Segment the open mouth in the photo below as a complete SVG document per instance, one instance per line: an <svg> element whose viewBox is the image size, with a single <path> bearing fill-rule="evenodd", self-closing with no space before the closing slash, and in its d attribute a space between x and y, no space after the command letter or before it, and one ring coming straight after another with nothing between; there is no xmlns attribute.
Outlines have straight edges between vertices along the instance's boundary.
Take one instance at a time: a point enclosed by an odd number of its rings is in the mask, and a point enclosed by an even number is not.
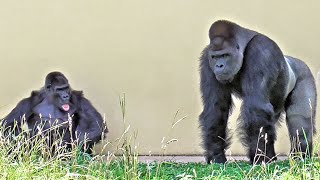
<svg viewBox="0 0 320 180"><path fill-rule="evenodd" d="M70 106L69 104L68 104L63 104L62 107L63 110L67 112L68 110L69 112Z"/></svg>

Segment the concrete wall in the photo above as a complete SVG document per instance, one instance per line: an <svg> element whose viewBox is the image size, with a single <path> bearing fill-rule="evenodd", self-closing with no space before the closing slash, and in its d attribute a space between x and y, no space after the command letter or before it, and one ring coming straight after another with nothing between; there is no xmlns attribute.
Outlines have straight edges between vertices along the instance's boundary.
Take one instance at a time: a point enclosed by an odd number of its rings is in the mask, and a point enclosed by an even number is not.
<svg viewBox="0 0 320 180"><path fill-rule="evenodd" d="M83 89L86 95L101 113L105 114L110 132L108 138L111 143L116 144L116 139L120 137L123 129L119 104L119 96L126 92L127 108L127 125L131 125L129 130L138 132L136 141L141 154L155 154L162 153L161 145L162 137L179 139L179 141L169 145L166 150L166 154L198 154L202 152L198 123L198 116L202 109L199 92L198 59L201 51L209 42L207 32L212 22L219 19L228 19L267 35L276 41L285 53L304 59L316 75L320 68L320 60L319 42L320 38L319 11L320 2L315 0L311 1L268 1L254 0L250 1L174 0L163 0L159 1L145 0L128 1L122 0L97 0L93 1L73 0L68 1L62 0L48 1L38 0L0 1L0 75L1 79L0 98L0 116L7 114L21 98L28 96L31 90L40 88L47 73L56 69L65 73L74 89ZM284 122L276 146L277 152L286 153L289 149L288 136ZM243 148L235 137L228 153L243 154ZM234 131L239 108L239 101L236 102L237 107L230 120L230 126ZM174 116L179 109L178 118L188 116L171 130ZM115 148L110 146L109 150Z"/></svg>

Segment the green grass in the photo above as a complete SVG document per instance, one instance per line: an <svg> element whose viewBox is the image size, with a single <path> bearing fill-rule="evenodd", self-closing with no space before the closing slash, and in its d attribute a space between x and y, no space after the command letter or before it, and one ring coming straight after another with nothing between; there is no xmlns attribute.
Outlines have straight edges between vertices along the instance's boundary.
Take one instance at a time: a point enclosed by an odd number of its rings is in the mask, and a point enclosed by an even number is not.
<svg viewBox="0 0 320 180"><path fill-rule="evenodd" d="M51 154L50 149L46 144L45 140L40 135L32 139L22 135L16 136L13 141L4 136L0 136L0 179L97 179L124 179L128 180L135 179L287 179L291 180L296 179L320 179L320 160L317 156L307 160L299 158L280 161L268 164L256 165L250 165L249 162L239 161L231 162L224 164L217 164L207 165L203 163L188 163L162 162L140 163L138 159L138 153L136 148L132 148L134 137L128 135L128 128L126 128L124 135L119 138L117 147L119 147L117 151L106 155L96 155L92 157L79 151L75 143L70 153L62 146L57 148L57 153ZM162 144L169 145L171 140ZM115 154L123 154L120 156L115 156Z"/></svg>
<svg viewBox="0 0 320 180"><path fill-rule="evenodd" d="M152 180L155 179L282 179L286 179L290 180L299 179L320 179L320 159L316 156L311 159L303 160L299 155L294 159L290 158L284 161L277 161L269 164L255 165L250 165L249 162L239 161L229 162L225 164L217 164L207 165L203 163L187 163L163 162L141 163L138 159L139 154L135 145L136 133L132 135L129 132L130 126L126 124L125 111L125 96L120 97L120 105L122 110L123 132L122 136L118 139L112 145L118 148L115 152L110 152L105 155L96 155L92 157L79 151L76 143L72 144L72 151L66 151L65 147L58 144L62 141L57 137L55 154L50 153L52 148L47 146L45 138L40 134L30 139L28 135L22 134L9 138L3 135L3 130L0 126L0 179L7 179L11 180L20 179L123 179L127 180L142 179ZM176 120L178 112L174 116L172 126L166 137L161 143L162 145L163 155L165 155L166 147L175 142L174 138L170 139L170 132L183 118ZM315 153L318 148L320 144L316 143L315 148ZM115 156L116 153L121 156Z"/></svg>
<svg viewBox="0 0 320 180"><path fill-rule="evenodd" d="M0 175L1 179L291 179L320 179L320 163L319 159L312 159L307 161L293 160L280 161L267 165L259 165L253 166L246 162L241 161L237 162L231 162L224 165L218 164L207 165L200 163L176 163L172 162L152 163L148 164L142 163L134 163L136 157L130 157L130 161L125 162L126 160L117 159L110 161L105 161L102 155L92 158L84 154L78 153L77 155L68 160L55 159L45 160L40 157L27 161L10 161L1 155L0 168L1 170Z"/></svg>

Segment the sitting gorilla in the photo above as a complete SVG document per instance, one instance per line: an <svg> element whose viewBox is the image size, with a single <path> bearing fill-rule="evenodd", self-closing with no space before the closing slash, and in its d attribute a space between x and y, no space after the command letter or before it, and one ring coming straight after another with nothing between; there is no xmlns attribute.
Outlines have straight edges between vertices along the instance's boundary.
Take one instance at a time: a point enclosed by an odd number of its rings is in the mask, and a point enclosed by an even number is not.
<svg viewBox="0 0 320 180"><path fill-rule="evenodd" d="M315 132L316 88L314 78L311 72L305 63L298 59L288 56L284 56L282 52L275 42L266 36L257 32L242 27L234 23L224 20L220 20L212 24L209 33L210 43L203 51L200 60L200 73L201 79L200 86L204 108L199 118L202 131L205 151L205 155L207 163L215 162L220 163L226 162L225 150L229 144L229 138L227 134L227 127L228 117L232 110L232 100L231 93L243 99L240 118L240 135L243 145L248 148L248 154L251 163L258 163L276 160L274 146L276 138L276 129L275 125L279 120L281 113L285 112L291 143L291 153L302 152L304 157L310 157L312 154L313 144L313 136Z"/></svg>
<svg viewBox="0 0 320 180"><path fill-rule="evenodd" d="M82 91L78 91L72 90L66 77L61 72L51 72L46 76L45 85L40 91L33 91L30 97L21 100L18 104L4 119L1 125L6 128L5 133L14 133L16 136L22 132L21 126L24 119L27 124L31 134L34 135L40 131L48 135L50 134L49 146L51 146L53 139L51 131L57 131L62 138L63 142L69 147L72 140L78 140L78 143L86 145L81 148L91 155L93 145L99 141L100 141L103 135L108 132L107 128L104 124L102 116L97 111L85 97L83 97Z"/></svg>

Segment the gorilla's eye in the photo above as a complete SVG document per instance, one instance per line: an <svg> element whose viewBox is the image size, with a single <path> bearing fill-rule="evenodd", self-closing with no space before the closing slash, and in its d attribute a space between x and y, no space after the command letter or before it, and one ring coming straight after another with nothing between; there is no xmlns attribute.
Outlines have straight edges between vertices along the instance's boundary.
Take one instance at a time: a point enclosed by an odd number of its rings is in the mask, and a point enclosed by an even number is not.
<svg viewBox="0 0 320 180"><path fill-rule="evenodd" d="M222 58L226 58L230 56L229 54L224 54L223 53Z"/></svg>
<svg viewBox="0 0 320 180"><path fill-rule="evenodd" d="M230 56L230 54L229 54L225 53L227 54L216 55L212 55L211 58L213 59L217 59L226 58Z"/></svg>
<svg viewBox="0 0 320 180"><path fill-rule="evenodd" d="M49 84L45 87L48 89L50 89L52 87L51 84Z"/></svg>

